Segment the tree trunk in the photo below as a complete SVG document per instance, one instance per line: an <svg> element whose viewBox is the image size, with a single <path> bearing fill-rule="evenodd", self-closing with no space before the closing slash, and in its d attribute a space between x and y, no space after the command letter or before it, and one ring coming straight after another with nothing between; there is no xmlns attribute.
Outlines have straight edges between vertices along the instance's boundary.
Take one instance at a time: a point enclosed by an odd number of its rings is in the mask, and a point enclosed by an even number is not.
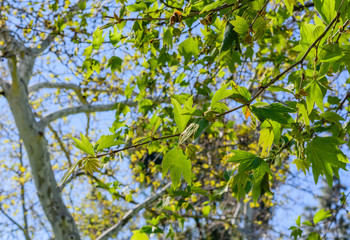
<svg viewBox="0 0 350 240"><path fill-rule="evenodd" d="M46 215L53 229L56 240L76 240L80 239L79 233L73 218L64 203L59 189L56 182L50 161L50 156L47 141L45 137L45 127L37 122L30 106L28 96L27 85L32 74L32 67L34 64L35 56L18 57L19 63L15 60L11 61L9 58L9 65L11 72L12 80L12 84L3 83L2 87L15 120L18 131L26 149L30 164L32 173L34 179L38 197Z"/></svg>

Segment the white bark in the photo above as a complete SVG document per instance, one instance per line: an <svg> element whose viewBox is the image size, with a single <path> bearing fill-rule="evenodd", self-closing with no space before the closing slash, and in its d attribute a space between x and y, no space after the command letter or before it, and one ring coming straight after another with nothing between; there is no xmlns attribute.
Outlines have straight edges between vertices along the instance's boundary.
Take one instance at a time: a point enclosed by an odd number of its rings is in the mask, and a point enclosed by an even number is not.
<svg viewBox="0 0 350 240"><path fill-rule="evenodd" d="M31 48L26 48L22 42L15 38L13 34L6 29L0 29L0 40L4 40L6 44L0 49L2 56L6 57L11 75L12 83L0 80L1 87L10 107L13 116L20 136L26 149L34 181L39 199L46 216L52 227L56 240L79 240L80 238L78 230L72 217L65 205L62 198L53 173L49 155L47 141L44 133L45 129L36 121L28 100L28 91L27 87L33 72L33 68L36 56L33 52Z"/></svg>
<svg viewBox="0 0 350 240"><path fill-rule="evenodd" d="M38 196L45 213L53 229L56 240L62 240L71 239L73 240L80 239L78 230L72 217L68 211L63 201L53 173L49 155L47 141L44 134L44 128L37 123L29 104L25 85L22 81L21 84L12 84L11 88L4 90L12 113L21 138L25 146L28 156Z"/></svg>
<svg viewBox="0 0 350 240"><path fill-rule="evenodd" d="M107 104L95 105L84 105L73 107L68 108L57 111L47 115L40 121L40 124L45 127L46 126L50 123L58 119L69 116L70 115L81 113L103 112L112 110L113 106L114 106L119 103L131 107L137 106L138 102L136 101L130 100L126 100L124 101ZM154 98L150 97L146 99L148 99L156 103L170 103L170 97L165 98L161 97L156 97ZM197 103L203 101L208 99L204 97L200 97L196 99Z"/></svg>
<svg viewBox="0 0 350 240"><path fill-rule="evenodd" d="M21 138L25 146L28 156L38 196L45 213L53 228L55 238L59 240L74 239L80 239L78 231L73 219L66 207L63 201L55 179L50 160L50 156L48 150L47 141L44 135L44 129L36 121L33 113L30 108L26 93L25 87L22 86L18 89L12 88L11 91L6 91L5 95L7 99L13 115Z"/></svg>
<svg viewBox="0 0 350 240"><path fill-rule="evenodd" d="M112 110L112 109L115 104L116 103L110 103L112 104L92 105L85 105L74 107L63 109L47 115L40 122L40 124L45 127L46 126L51 122L64 117L75 114L82 113L86 113L99 112L108 111ZM129 101L122 102L128 105L129 106L134 106L138 103L136 102L130 101Z"/></svg>

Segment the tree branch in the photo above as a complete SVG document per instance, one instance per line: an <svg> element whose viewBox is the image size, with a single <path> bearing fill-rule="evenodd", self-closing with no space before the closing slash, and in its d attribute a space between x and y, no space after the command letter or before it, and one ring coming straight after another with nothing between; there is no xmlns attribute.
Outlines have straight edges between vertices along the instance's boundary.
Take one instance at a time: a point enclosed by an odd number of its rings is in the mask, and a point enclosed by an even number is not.
<svg viewBox="0 0 350 240"><path fill-rule="evenodd" d="M60 110L56 112L50 114L41 119L40 123L42 127L46 127L49 123L58 119L71 115L81 113L87 113L100 112L109 111L117 104L121 104L126 105L130 107L136 106L138 105L138 101L128 100L108 104L98 105L85 105L68 108ZM150 98L145 98L154 102L155 103L170 103L170 97L148 97ZM209 99L206 97L200 97L196 99L198 102Z"/></svg>
<svg viewBox="0 0 350 240"><path fill-rule="evenodd" d="M40 124L44 127L46 127L49 123L61 118L71 115L81 113L88 113L99 112L110 111L116 103L110 103L112 104L92 105L85 105L74 107L63 109L45 116L39 123ZM130 106L134 106L138 103L131 100L126 100L128 101L121 102L119 103L124 104Z"/></svg>
<svg viewBox="0 0 350 240"><path fill-rule="evenodd" d="M54 40L54 39L57 34L55 30L54 30L39 44L34 48L31 48L33 54L35 55L39 55L49 47ZM70 12L74 17L74 13L76 13L79 9L79 4L85 0L79 0L76 4L71 7L69 13L64 16L62 18L65 24L70 18L67 17L67 16Z"/></svg>
<svg viewBox="0 0 350 240"><path fill-rule="evenodd" d="M337 112L342 109L347 99L350 98L350 90L348 90L347 93L343 99L340 103L336 110L336 112Z"/></svg>
<svg viewBox="0 0 350 240"><path fill-rule="evenodd" d="M15 37L12 32L4 27L0 28L0 41L2 41L6 43L4 45L0 47L0 51L2 52L2 57L8 58L9 57L14 56L19 53L22 52L26 52L29 50L25 47L24 43L17 39Z"/></svg>
<svg viewBox="0 0 350 240"><path fill-rule="evenodd" d="M169 135L160 137L158 138L154 137L153 136L151 140L137 144L125 147L121 149L113 150L115 151L110 151L110 152L94 156L97 158L101 158L101 157L109 155L114 154L130 149L139 147L144 145L149 144L154 141L157 141L172 138L178 137L182 134L172 134L174 135Z"/></svg>
<svg viewBox="0 0 350 240"><path fill-rule="evenodd" d="M72 162L70 158L70 155L68 151L64 145L64 144L57 131L54 129L53 128L49 123L48 125L47 125L50 130L53 134L57 141L61 149L65 155L68 161L70 167L72 166Z"/></svg>
<svg viewBox="0 0 350 240"><path fill-rule="evenodd" d="M238 3L234 3L230 4L224 4L221 6L211 10L204 12L197 11L195 12L191 11L191 12L189 15L185 16L182 17L182 20L184 20L195 16L207 14L214 14L212 13L218 12L227 8L229 8L235 6L236 7L232 10L237 10L246 5L246 3L236 6L235 5ZM169 18L153 18L148 17L144 18L125 18L117 19L120 21L163 21L171 19ZM104 18L112 19L116 19L115 18L114 16L104 16Z"/></svg>
<svg viewBox="0 0 350 240"><path fill-rule="evenodd" d="M324 31L309 47L304 54L301 59L290 66L281 73L276 76L267 84L263 86L262 85L256 95L252 97L250 101L235 108L220 114L216 115L217 118L225 115L229 113L233 112L246 106L248 106L256 99L269 87L275 83L283 76L293 69L295 67L300 64L302 64L310 52L316 45L327 33L340 16L340 10L344 0L343 0L337 12L337 14Z"/></svg>
<svg viewBox="0 0 350 240"><path fill-rule="evenodd" d="M161 189L159 193L158 193L153 196L148 197L145 201L137 205L133 209L128 211L119 222L103 232L96 240L105 240L109 239L112 235L116 234L135 216L143 209L147 208L155 202L166 193L166 191L171 185L171 183L168 183Z"/></svg>
<svg viewBox="0 0 350 240"><path fill-rule="evenodd" d="M8 91L10 87L9 83L8 83L3 79L0 77L0 87L2 90L1 92L0 90L0 95L1 95L5 96L6 92L7 91Z"/></svg>
<svg viewBox="0 0 350 240"><path fill-rule="evenodd" d="M25 229L10 216L3 210L1 206L0 207L0 212L8 219L14 224L24 233L26 240L30 240L30 238L28 234Z"/></svg>
<svg viewBox="0 0 350 240"><path fill-rule="evenodd" d="M43 83L38 83L33 85L28 88L28 92L34 92L39 90L43 88L56 88L60 89L73 90L76 94L79 99L82 103L87 104L86 99L81 93L81 89L78 85L69 83L59 83L45 82L41 82Z"/></svg>

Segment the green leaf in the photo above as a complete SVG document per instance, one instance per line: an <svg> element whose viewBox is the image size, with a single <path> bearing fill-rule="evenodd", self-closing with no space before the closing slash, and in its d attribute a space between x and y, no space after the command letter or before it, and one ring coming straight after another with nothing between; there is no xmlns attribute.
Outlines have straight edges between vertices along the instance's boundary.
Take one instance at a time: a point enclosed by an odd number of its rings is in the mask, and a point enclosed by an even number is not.
<svg viewBox="0 0 350 240"><path fill-rule="evenodd" d="M123 60L121 58L114 56L113 56L108 60L108 64L107 67L110 67L112 72L112 73L116 71L114 70L119 70L117 71L121 72L122 62Z"/></svg>
<svg viewBox="0 0 350 240"><path fill-rule="evenodd" d="M204 217L207 217L209 214L211 210L211 209L210 205L205 205L207 206L202 207L202 213Z"/></svg>
<svg viewBox="0 0 350 240"><path fill-rule="evenodd" d="M295 0L284 0L284 2L288 11L290 14L291 15L293 15L293 11L295 3L296 3Z"/></svg>
<svg viewBox="0 0 350 240"><path fill-rule="evenodd" d="M240 103L246 103L250 101L251 99L251 95L249 91L244 87L240 87L242 86L235 85L233 90L236 93L232 94L231 98L232 98L236 101Z"/></svg>
<svg viewBox="0 0 350 240"><path fill-rule="evenodd" d="M309 47L315 40L315 38L313 34L309 34L313 32L316 27L315 25L303 22L301 25L300 32L300 45L301 45L303 50L306 51Z"/></svg>
<svg viewBox="0 0 350 240"><path fill-rule="evenodd" d="M250 180L250 179L248 174L243 172L240 172L236 174L233 179L233 183L237 185L239 189L240 188L245 187L248 180Z"/></svg>
<svg viewBox="0 0 350 240"><path fill-rule="evenodd" d="M258 15L258 17L253 25L253 29L255 33L254 36L254 40L258 40L259 39L263 36L266 31L267 27L267 21L260 15Z"/></svg>
<svg viewBox="0 0 350 240"><path fill-rule="evenodd" d="M345 169L346 163L343 161L344 157L342 152L337 146L346 143L342 140L334 137L316 137L310 142L309 142L306 148L307 161L309 161L312 165L312 169L314 177L315 182L317 185L319 175L325 174L328 184L331 188L333 181L333 169L339 170L340 168Z"/></svg>
<svg viewBox="0 0 350 240"><path fill-rule="evenodd" d="M256 155L252 153L240 150L233 150L234 155L233 156L229 158L228 162L236 162L247 161L251 161L258 157Z"/></svg>
<svg viewBox="0 0 350 240"><path fill-rule="evenodd" d="M66 24L64 19L59 16L58 16L56 20L55 21L55 25L57 29L58 33L59 32L63 31L67 24Z"/></svg>
<svg viewBox="0 0 350 240"><path fill-rule="evenodd" d="M206 12L219 7L220 6L224 3L225 3L225 0L219 0L215 1L212 3L205 6L201 11L201 13Z"/></svg>
<svg viewBox="0 0 350 240"><path fill-rule="evenodd" d="M301 216L300 214L296 220L297 227L298 225L300 228Z"/></svg>
<svg viewBox="0 0 350 240"><path fill-rule="evenodd" d="M300 237L302 236L303 231L301 229L294 226L293 226L288 229L292 230L291 234L291 238L292 236L294 240L296 240Z"/></svg>
<svg viewBox="0 0 350 240"><path fill-rule="evenodd" d="M323 101L324 96L320 87L316 80L315 82L311 83L307 89L308 95L306 96L306 100L308 112L308 114L310 114L314 107L314 103L316 103L316 104L322 112L324 112L324 108Z"/></svg>
<svg viewBox="0 0 350 240"><path fill-rule="evenodd" d="M260 196L262 188L261 190L261 184L259 183L254 183L252 189L252 198L254 203L256 203Z"/></svg>
<svg viewBox="0 0 350 240"><path fill-rule="evenodd" d="M331 211L326 211L323 209L319 210L314 216L313 221L315 225L321 221L322 221L330 217L331 215L332 217Z"/></svg>
<svg viewBox="0 0 350 240"><path fill-rule="evenodd" d="M238 172L250 171L251 170L258 168L263 161L262 159L258 157L254 154L245 151L239 150L233 150L234 155L228 160L229 162L240 163L238 170Z"/></svg>
<svg viewBox="0 0 350 240"><path fill-rule="evenodd" d="M180 104L175 98L171 98L171 102L174 107L174 111L173 109L174 115L174 119L177 125L179 132L183 132L186 127L187 124L191 117L192 116L186 115L183 114L189 111L187 110L186 109L186 104L188 107L192 107L193 99L193 97L190 97L186 103L185 106L185 108L183 110Z"/></svg>
<svg viewBox="0 0 350 240"><path fill-rule="evenodd" d="M102 44L102 43L104 40L103 30L102 30L99 28L98 28L94 31L93 35L93 39L92 44L93 49L98 50Z"/></svg>
<svg viewBox="0 0 350 240"><path fill-rule="evenodd" d="M319 56L319 60L322 62L332 62L336 61L340 59L345 55L343 52L341 47L337 44L329 44L322 46Z"/></svg>
<svg viewBox="0 0 350 240"><path fill-rule="evenodd" d="M212 98L211 102L211 106L212 108L214 107L216 103L225 98L233 94L234 92L234 90L230 90L226 89L230 86L230 83L224 84L221 88L216 91Z"/></svg>
<svg viewBox="0 0 350 240"><path fill-rule="evenodd" d="M120 40L122 36L122 34L118 32L118 30L117 26L114 26L114 27L113 31L110 31L109 34L109 38L112 45L115 46Z"/></svg>
<svg viewBox="0 0 350 240"><path fill-rule="evenodd" d="M171 28L167 29L165 32L164 30L163 43L164 44L166 45L171 49L173 45L173 37L172 35Z"/></svg>
<svg viewBox="0 0 350 240"><path fill-rule="evenodd" d="M308 236L306 240L322 240L321 236L317 233L315 232L311 232Z"/></svg>
<svg viewBox="0 0 350 240"><path fill-rule="evenodd" d="M234 43L236 47L235 50L239 50L240 51L239 35L238 34L234 29L233 25L229 22L227 22L226 25L224 33L224 37L221 45L220 52L220 53L224 51L230 50L234 45Z"/></svg>
<svg viewBox="0 0 350 240"><path fill-rule="evenodd" d="M301 115L301 119L303 119L303 121L307 127L308 126L310 125L310 120L308 116L309 115L307 109L305 101L303 99L303 101L297 104L297 105L299 109L299 114Z"/></svg>
<svg viewBox="0 0 350 240"><path fill-rule="evenodd" d="M71 138L73 139L75 143L72 144L76 145L74 146L86 153L92 156L95 156L95 153L92 145L89 141L88 138L81 133L80 134L81 140L78 139L73 137Z"/></svg>
<svg viewBox="0 0 350 240"><path fill-rule="evenodd" d="M309 221L307 220L305 221L301 224L308 226L313 226L313 224Z"/></svg>
<svg viewBox="0 0 350 240"><path fill-rule="evenodd" d="M320 115L320 116L328 122L330 122L334 123L340 128L342 128L342 123L341 125L340 121L344 121L345 119L338 114L332 111L326 111L326 112Z"/></svg>
<svg viewBox="0 0 350 240"><path fill-rule="evenodd" d="M192 56L196 58L198 57L199 53L199 48L198 43L192 36L184 41L179 45L179 51L182 56L184 56L185 60L186 63L190 61L192 57Z"/></svg>
<svg viewBox="0 0 350 240"><path fill-rule="evenodd" d="M263 178L265 175L267 173L271 175L272 175L272 173L268 164L263 160L259 158L259 165L258 167L254 169L253 174L255 181L255 182L259 182L263 180Z"/></svg>
<svg viewBox="0 0 350 240"><path fill-rule="evenodd" d="M252 107L252 111L262 123L263 122L267 119L270 119L279 123L283 124L287 124L293 121L291 117L288 113L294 113L295 111L293 108L287 107L279 103L273 103L269 105L259 106L257 107L253 105Z"/></svg>
<svg viewBox="0 0 350 240"><path fill-rule="evenodd" d="M100 172L99 169L101 167L99 159L95 158L88 158L83 161L84 165L85 173L88 173L93 174L95 172Z"/></svg>
<svg viewBox="0 0 350 240"><path fill-rule="evenodd" d="M194 135L194 139L193 142L196 142L198 138L199 138L209 125L209 121L205 119L196 119L195 122L199 127L198 126L197 130Z"/></svg>
<svg viewBox="0 0 350 240"><path fill-rule="evenodd" d="M147 234L146 233L142 233L138 230L134 231L133 230L133 235L132 235L130 240L149 240L149 238Z"/></svg>
<svg viewBox="0 0 350 240"><path fill-rule="evenodd" d="M274 139L274 132L272 128L265 128L260 131L260 135L258 145L262 147L261 156L263 157L268 155L271 147L273 143Z"/></svg>
<svg viewBox="0 0 350 240"><path fill-rule="evenodd" d="M322 18L326 23L328 25L336 15L335 4L335 0L313 0L316 10L318 11Z"/></svg>
<svg viewBox="0 0 350 240"><path fill-rule="evenodd" d="M100 65L99 61L96 60L91 58L87 58L83 63L82 68L83 71L86 70L86 78L89 78L94 71L97 71L95 72L100 73Z"/></svg>
<svg viewBox="0 0 350 240"><path fill-rule="evenodd" d="M278 145L281 137L281 124L275 121L269 120L265 120L261 125L261 129L266 128L272 128L274 134L274 138L273 142L277 145Z"/></svg>
<svg viewBox="0 0 350 240"><path fill-rule="evenodd" d="M140 2L127 6L127 9L131 12L137 12L142 11L147 9L147 6L145 2Z"/></svg>
<svg viewBox="0 0 350 240"><path fill-rule="evenodd" d="M114 135L104 135L100 137L100 139L95 143L98 144L97 151L108 148L114 146L119 145L124 143L123 141L119 140L115 140L118 135L116 134L112 134Z"/></svg>
<svg viewBox="0 0 350 240"><path fill-rule="evenodd" d="M58 185L59 186L61 187L68 179L74 171L78 165L80 165L82 163L83 159L80 159L80 160L73 164L73 166L64 173L64 175Z"/></svg>
<svg viewBox="0 0 350 240"><path fill-rule="evenodd" d="M92 53L93 48L94 47L91 46L87 47L84 51L83 56L90 57Z"/></svg>
<svg viewBox="0 0 350 240"><path fill-rule="evenodd" d="M192 180L191 161L187 159L186 155L183 152L181 148L177 147L176 147L165 154L164 158L162 162L162 170L163 178L170 170L170 176L172 183L173 188L177 188L180 182L181 176L182 175L185 180L188 184L190 184Z"/></svg>
<svg viewBox="0 0 350 240"><path fill-rule="evenodd" d="M229 22L234 26L234 30L239 34L245 36L247 34L249 27L249 26L245 19L237 15L235 20Z"/></svg>
<svg viewBox="0 0 350 240"><path fill-rule="evenodd" d="M301 169L304 173L306 176L306 171L309 171L310 163L304 160L300 159L296 159L291 163L295 164L299 172Z"/></svg>

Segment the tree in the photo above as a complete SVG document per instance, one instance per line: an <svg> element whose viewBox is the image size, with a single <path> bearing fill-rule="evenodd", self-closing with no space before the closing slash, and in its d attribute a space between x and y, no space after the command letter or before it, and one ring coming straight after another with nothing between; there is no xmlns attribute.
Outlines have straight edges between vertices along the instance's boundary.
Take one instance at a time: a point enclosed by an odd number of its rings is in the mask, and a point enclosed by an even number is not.
<svg viewBox="0 0 350 240"><path fill-rule="evenodd" d="M342 180L340 169L345 169L348 162L345 143L349 142L349 126L347 101L349 97L347 74L349 70L349 30L350 4L348 0L280 1L247 0L199 1L165 1L131 2L120 0L115 3L79 1L74 4L55 1L42 3L33 2L16 5L11 1L2 1L1 9L6 17L1 19L0 38L2 56L5 60L0 85L16 125L16 130L9 128L10 135L17 132L21 140L11 137L17 149L21 149L22 142L26 150L24 158L22 150L12 158L20 158L20 166L14 165L7 169L7 175L21 179L26 171L23 160L28 159L38 198L56 239L80 239L80 236L102 239L116 236L126 224L135 229L130 220L143 211L142 219L147 221L147 225L136 227L132 239L148 239L148 234L156 234L160 238L172 238L176 235L186 238L216 239L233 238L256 239L262 236L286 237L286 233L275 233L270 225L276 200L273 194L286 183L292 165L305 174L310 170L317 185L320 175L325 178L330 188L334 178ZM327 230L317 227L328 218L334 223L336 216L321 208L314 216L312 221L300 223L300 217L290 231L295 239L303 235L304 225L310 226L309 232L304 231L309 237L327 236ZM86 186L92 183L88 205L77 207L83 200L70 196L73 217L61 195L67 187L75 188L77 179ZM60 119L79 113L86 114L87 123L79 137L75 134L67 144L64 136L70 132ZM93 113L115 110L114 122L110 124L110 133L100 136L92 131ZM1 207L1 212L22 231L26 239L30 239L36 231L29 232L24 184L31 184L29 175L25 180L20 180L23 218L23 227ZM51 68L52 63L39 59L44 56L51 57L61 66L66 65L69 77L65 82L61 77L65 72ZM50 153L57 164L56 169L69 169L66 173L57 172L57 177L62 179L58 188ZM130 165L134 181L121 180L120 176L127 173L125 164ZM146 197L140 197L140 192L158 192ZM13 9L20 14L20 19L10 14ZM345 209L346 199L344 194L340 207ZM45 64L43 70L36 67L38 61ZM71 154L83 154L74 160ZM71 148L72 142L81 153ZM43 89L59 89L55 93ZM64 107L59 109L51 101ZM48 77L61 81L48 81ZM68 161L59 160L63 155ZM109 206L116 200L117 206Z"/></svg>

